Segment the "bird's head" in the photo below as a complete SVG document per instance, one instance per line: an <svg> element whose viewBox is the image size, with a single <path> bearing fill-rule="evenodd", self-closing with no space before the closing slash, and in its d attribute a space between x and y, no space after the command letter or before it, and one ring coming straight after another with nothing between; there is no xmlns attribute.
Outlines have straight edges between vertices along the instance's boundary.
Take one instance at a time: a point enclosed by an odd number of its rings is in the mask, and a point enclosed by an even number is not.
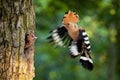
<svg viewBox="0 0 120 80"><path fill-rule="evenodd" d="M72 11L68 11L64 16L62 22L64 26L65 24L65 27L67 30L76 31L78 30L77 22L79 21L79 17L77 13L76 15L76 13Z"/></svg>

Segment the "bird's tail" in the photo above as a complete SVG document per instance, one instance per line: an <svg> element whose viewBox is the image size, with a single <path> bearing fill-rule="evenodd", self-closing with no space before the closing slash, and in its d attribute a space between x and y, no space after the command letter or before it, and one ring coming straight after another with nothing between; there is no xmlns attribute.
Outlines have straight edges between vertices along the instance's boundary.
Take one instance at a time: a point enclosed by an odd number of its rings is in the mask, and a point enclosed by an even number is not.
<svg viewBox="0 0 120 80"><path fill-rule="evenodd" d="M83 52L80 58L80 62L83 67L89 70L93 70L93 66L94 68L93 63L93 62L89 54L87 54L84 52Z"/></svg>

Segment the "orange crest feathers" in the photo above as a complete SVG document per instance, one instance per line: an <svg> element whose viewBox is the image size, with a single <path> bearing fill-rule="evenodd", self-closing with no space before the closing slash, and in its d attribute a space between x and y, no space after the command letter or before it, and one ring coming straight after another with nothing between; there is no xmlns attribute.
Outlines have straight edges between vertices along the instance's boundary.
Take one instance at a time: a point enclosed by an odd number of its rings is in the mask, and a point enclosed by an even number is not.
<svg viewBox="0 0 120 80"><path fill-rule="evenodd" d="M69 22L75 23L76 24L79 20L79 16L76 14L74 13L76 12L70 11L68 13L64 15L62 22L63 24L67 24Z"/></svg>

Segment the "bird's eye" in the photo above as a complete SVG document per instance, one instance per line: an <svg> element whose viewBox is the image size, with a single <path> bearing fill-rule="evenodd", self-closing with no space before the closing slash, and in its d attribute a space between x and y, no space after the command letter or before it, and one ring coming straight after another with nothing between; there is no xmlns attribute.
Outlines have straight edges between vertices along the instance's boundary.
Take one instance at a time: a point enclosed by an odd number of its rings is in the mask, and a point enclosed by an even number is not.
<svg viewBox="0 0 120 80"><path fill-rule="evenodd" d="M70 25L70 23L67 23L67 25Z"/></svg>

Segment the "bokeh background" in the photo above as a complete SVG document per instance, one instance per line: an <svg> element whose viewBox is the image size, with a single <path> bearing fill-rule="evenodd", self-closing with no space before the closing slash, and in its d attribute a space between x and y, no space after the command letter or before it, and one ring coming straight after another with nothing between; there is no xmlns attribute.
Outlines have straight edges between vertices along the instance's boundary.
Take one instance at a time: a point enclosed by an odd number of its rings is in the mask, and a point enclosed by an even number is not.
<svg viewBox="0 0 120 80"><path fill-rule="evenodd" d="M36 16L36 34L38 38L36 41L35 46L35 57L34 55L35 63L35 76L34 80L120 80L120 0L34 0L34 4ZM74 11L80 16L80 20L78 24L78 25L83 27L87 32L89 36L91 42L92 52L92 56L94 63L94 70L92 71L85 70L80 64L79 61L79 56L78 58L72 59L69 55L69 50L66 48L55 47L52 45L48 44L46 37L48 37L49 33L50 30L56 27L61 25L61 23L63 16L65 12L69 11L70 10Z"/></svg>

